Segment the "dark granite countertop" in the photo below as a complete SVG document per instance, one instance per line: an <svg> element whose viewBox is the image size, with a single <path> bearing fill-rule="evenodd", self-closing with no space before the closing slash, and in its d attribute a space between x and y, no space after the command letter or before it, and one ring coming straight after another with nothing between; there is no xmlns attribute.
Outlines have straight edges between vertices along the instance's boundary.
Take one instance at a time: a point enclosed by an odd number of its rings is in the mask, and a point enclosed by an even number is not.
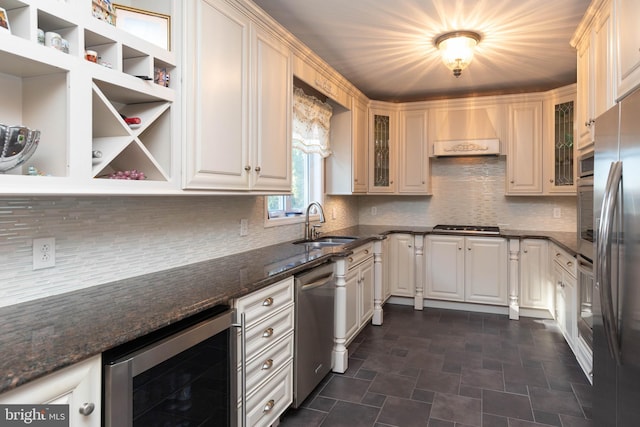
<svg viewBox="0 0 640 427"><path fill-rule="evenodd" d="M349 255L352 248L391 233L429 234L432 227L390 226L356 226L328 233L337 236L357 236L358 240L348 245L311 250L288 242L131 278L5 307L0 308L1 329L0 340L0 393L70 365L220 304L229 304L233 299L247 294L304 270L329 261L334 258ZM504 238L549 238L571 253L576 254L575 233L512 231L501 233Z"/></svg>

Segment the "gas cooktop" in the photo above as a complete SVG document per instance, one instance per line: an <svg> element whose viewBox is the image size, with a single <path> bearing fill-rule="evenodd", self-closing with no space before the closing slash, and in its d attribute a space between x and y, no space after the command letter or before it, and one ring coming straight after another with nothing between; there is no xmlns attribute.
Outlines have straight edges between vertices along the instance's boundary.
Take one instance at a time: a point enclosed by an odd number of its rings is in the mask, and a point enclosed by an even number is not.
<svg viewBox="0 0 640 427"><path fill-rule="evenodd" d="M434 232L452 233L477 234L487 234L496 235L500 233L499 227L495 226L484 226L462 225L440 225L440 224L433 227Z"/></svg>

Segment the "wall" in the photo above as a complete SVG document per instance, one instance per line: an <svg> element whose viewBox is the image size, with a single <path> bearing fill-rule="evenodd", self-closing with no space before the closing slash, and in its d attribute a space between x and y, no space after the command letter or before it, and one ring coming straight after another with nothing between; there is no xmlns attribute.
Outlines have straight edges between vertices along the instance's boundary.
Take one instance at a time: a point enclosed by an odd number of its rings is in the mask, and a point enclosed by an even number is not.
<svg viewBox="0 0 640 427"><path fill-rule="evenodd" d="M359 197L360 224L379 225L411 225L430 226L441 224L498 225L503 228L523 230L576 231L576 196L551 196L547 197L529 196L505 196L505 176L506 162L504 157L432 158L432 196L399 197L381 196L373 196ZM561 208L561 218L553 218L553 208ZM372 207L376 208L376 216L372 215Z"/></svg>
<svg viewBox="0 0 640 427"><path fill-rule="evenodd" d="M187 197L26 197L0 198L0 307L142 274L301 238L303 234L303 224L264 228L264 197L249 196ZM476 158L432 159L432 178L433 196L391 196L327 197L324 203L327 221L323 228L324 232L358 224L431 226L441 223L499 225L503 228L533 230L575 231L576 223L575 197L504 197L505 158ZM32 271L32 238L56 237L56 267ZM244 237L239 236L239 218L248 218L249 234ZM561 218L553 219L553 207L561 208ZM377 215L371 216L371 207L376 207ZM331 219L335 208L336 220Z"/></svg>
<svg viewBox="0 0 640 427"><path fill-rule="evenodd" d="M296 239L303 237L303 224L265 228L263 220L264 210L264 197L248 196L188 197L24 197L0 198L0 307L159 270L174 267ZM328 197L325 203L327 222L323 227L324 231L356 225L358 220L357 199L352 197ZM32 271L32 239L39 237L56 237L56 267ZM240 218L248 218L250 231L246 237L239 236ZM335 207L337 220L331 220L331 213Z"/></svg>

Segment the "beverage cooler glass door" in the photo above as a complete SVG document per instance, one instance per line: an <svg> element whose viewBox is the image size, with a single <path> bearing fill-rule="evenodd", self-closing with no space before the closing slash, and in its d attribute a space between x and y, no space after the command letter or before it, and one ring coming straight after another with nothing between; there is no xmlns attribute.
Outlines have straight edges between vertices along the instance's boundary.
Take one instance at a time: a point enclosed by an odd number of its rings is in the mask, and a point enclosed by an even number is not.
<svg viewBox="0 0 640 427"><path fill-rule="evenodd" d="M237 394L235 383L235 333L232 329L232 310L228 310L190 326L180 325L184 329L176 330L176 326L170 327L170 336L164 330L138 341L126 344L119 355L112 351L104 353L105 402L104 425L108 427L193 426L211 425L222 426L235 426L236 420L234 402ZM158 339L157 335L165 335Z"/></svg>

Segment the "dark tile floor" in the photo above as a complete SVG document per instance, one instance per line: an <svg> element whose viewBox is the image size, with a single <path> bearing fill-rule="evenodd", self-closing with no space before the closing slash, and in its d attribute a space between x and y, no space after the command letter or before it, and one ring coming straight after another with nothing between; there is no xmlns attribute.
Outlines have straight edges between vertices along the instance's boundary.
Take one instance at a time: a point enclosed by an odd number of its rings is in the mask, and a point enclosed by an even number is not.
<svg viewBox="0 0 640 427"><path fill-rule="evenodd" d="M591 387L554 321L525 318L511 322L507 316L428 308L415 312L412 307L386 304L384 311L384 326L366 326L349 347L349 369L343 374L329 374L298 410L290 409L282 417L280 427L329 427L342 426L353 427L416 426L439 427L536 427L549 426L572 427L591 427Z"/></svg>

